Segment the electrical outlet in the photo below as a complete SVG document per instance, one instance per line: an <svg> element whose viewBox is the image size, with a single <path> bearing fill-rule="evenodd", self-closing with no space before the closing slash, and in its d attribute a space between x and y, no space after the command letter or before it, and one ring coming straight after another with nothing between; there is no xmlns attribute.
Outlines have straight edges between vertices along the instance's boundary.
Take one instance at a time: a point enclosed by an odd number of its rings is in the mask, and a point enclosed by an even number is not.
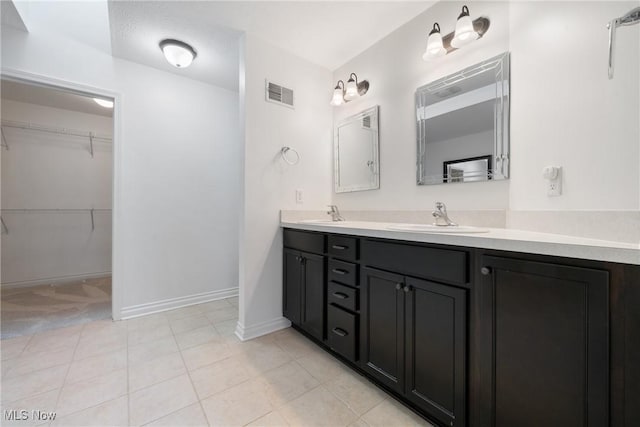
<svg viewBox="0 0 640 427"><path fill-rule="evenodd" d="M295 192L295 199L297 204L302 204L303 202L303 193L302 189L296 189Z"/></svg>
<svg viewBox="0 0 640 427"><path fill-rule="evenodd" d="M562 167L556 167L552 178L548 179L547 190L547 195L550 197L556 197L562 194Z"/></svg>

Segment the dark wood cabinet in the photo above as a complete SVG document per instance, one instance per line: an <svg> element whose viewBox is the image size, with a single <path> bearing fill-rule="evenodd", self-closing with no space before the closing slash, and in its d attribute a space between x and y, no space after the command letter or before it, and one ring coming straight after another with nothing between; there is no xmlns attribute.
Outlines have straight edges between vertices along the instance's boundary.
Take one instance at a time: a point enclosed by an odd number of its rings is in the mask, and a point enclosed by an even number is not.
<svg viewBox="0 0 640 427"><path fill-rule="evenodd" d="M515 426L609 426L609 279L607 271L483 255L481 259L482 287L490 294L489 305L484 309L485 334L484 339L491 343L492 353L486 361L486 368L491 371L492 384L486 384L485 390L492 395L493 419L491 424L498 427Z"/></svg>
<svg viewBox="0 0 640 427"><path fill-rule="evenodd" d="M296 231L289 231L284 233L284 243L291 247L285 247L283 254L283 315L295 325L301 328L318 340L323 340L325 335L326 289L325 276L326 258L322 253L324 249L325 236L317 233L308 233ZM321 252L316 254L301 250L301 248Z"/></svg>
<svg viewBox="0 0 640 427"><path fill-rule="evenodd" d="M361 329L362 368L388 387L400 393L415 405L448 426L466 425L466 378L467 290L368 268L363 268L361 287L362 324Z"/></svg>

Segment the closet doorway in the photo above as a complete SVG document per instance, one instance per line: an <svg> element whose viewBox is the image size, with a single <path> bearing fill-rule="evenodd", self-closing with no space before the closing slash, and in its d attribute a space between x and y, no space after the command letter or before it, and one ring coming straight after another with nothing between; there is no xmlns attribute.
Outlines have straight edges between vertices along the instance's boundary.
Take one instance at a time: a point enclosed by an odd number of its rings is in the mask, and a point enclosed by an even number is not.
<svg viewBox="0 0 640 427"><path fill-rule="evenodd" d="M112 219L114 100L106 97L95 97L47 86L3 78L0 83L2 144L0 148L1 166L0 196L1 260L0 280L1 298L1 328L2 339L32 334L112 317Z"/></svg>

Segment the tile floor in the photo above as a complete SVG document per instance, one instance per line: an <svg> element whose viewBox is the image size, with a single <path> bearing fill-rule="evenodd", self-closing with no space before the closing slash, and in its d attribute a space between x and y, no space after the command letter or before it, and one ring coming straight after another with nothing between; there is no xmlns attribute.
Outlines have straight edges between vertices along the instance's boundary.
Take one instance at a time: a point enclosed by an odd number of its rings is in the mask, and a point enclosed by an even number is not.
<svg viewBox="0 0 640 427"><path fill-rule="evenodd" d="M233 334L237 318L237 299L231 298L120 322L97 321L47 332L0 341L2 361L2 425L101 426L151 425L156 426L322 426L428 426L426 422L290 328L251 341L241 342ZM28 410L29 421L7 421L5 410ZM33 420L33 410L57 412L54 422Z"/></svg>

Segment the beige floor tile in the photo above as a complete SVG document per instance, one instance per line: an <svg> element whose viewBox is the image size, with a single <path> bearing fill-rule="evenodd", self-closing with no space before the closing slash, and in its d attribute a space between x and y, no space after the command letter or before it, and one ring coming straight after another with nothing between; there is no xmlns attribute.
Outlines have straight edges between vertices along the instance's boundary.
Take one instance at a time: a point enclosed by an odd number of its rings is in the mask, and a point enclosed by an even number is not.
<svg viewBox="0 0 640 427"><path fill-rule="evenodd" d="M289 333L281 333L274 336L275 342L293 358L296 359L318 353L324 351L315 344L293 329L286 329L293 332Z"/></svg>
<svg viewBox="0 0 640 427"><path fill-rule="evenodd" d="M178 334L210 325L209 320L205 316L201 314L196 314L198 315L172 320L170 320L170 325L172 330L174 334Z"/></svg>
<svg viewBox="0 0 640 427"><path fill-rule="evenodd" d="M129 394L130 423L134 425L141 425L163 417L197 402L197 397L188 376L183 375Z"/></svg>
<svg viewBox="0 0 640 427"><path fill-rule="evenodd" d="M203 399L249 380L252 376L247 370L241 361L233 357L231 357L195 370L190 373L193 384L200 399Z"/></svg>
<svg viewBox="0 0 640 427"><path fill-rule="evenodd" d="M165 312L164 313L167 318L170 322L176 320L201 314L201 311L196 304L191 306L183 307L181 308Z"/></svg>
<svg viewBox="0 0 640 427"><path fill-rule="evenodd" d="M65 384L61 391L57 407L58 416L63 417L68 415L103 403L124 395L127 393L127 373L125 368L105 375L69 384Z"/></svg>
<svg viewBox="0 0 640 427"><path fill-rule="evenodd" d="M122 321L114 321L111 319L105 319L91 322L86 324L81 333L81 337L91 336L95 336L97 334L110 334L117 333L127 330L127 324Z"/></svg>
<svg viewBox="0 0 640 427"><path fill-rule="evenodd" d="M237 319L233 319L225 321L219 322L214 324L214 326L218 332L222 336L229 336L234 335L237 325Z"/></svg>
<svg viewBox="0 0 640 427"><path fill-rule="evenodd" d="M142 362L147 362L164 355L176 352L178 351L178 347L173 336L171 335L157 340L130 347L128 349L128 361L130 365Z"/></svg>
<svg viewBox="0 0 640 427"><path fill-rule="evenodd" d="M228 320L237 320L238 316L238 308L227 305L227 307L218 309L213 311L206 312L205 315L211 323L216 323Z"/></svg>
<svg viewBox="0 0 640 427"><path fill-rule="evenodd" d="M4 360L16 357L21 354L31 338L31 335L24 336L10 339L0 340L0 351L1 359Z"/></svg>
<svg viewBox="0 0 640 427"><path fill-rule="evenodd" d="M207 343L214 340L220 336L214 327L210 325L196 329L183 333L175 335L176 342L181 350Z"/></svg>
<svg viewBox="0 0 640 427"><path fill-rule="evenodd" d="M129 390L130 392L156 384L177 376L184 375L186 371L181 354L178 352L162 356L152 360L152 361L131 365L129 369Z"/></svg>
<svg viewBox="0 0 640 427"><path fill-rule="evenodd" d="M88 357L83 359L72 362L65 381L68 384L86 380L111 373L120 370L127 368L127 352L125 348L117 351L95 356Z"/></svg>
<svg viewBox="0 0 640 427"><path fill-rule="evenodd" d="M387 398L386 393L376 387L363 377L354 372L346 371L325 384L325 387L346 404L353 411L360 416L367 412Z"/></svg>
<svg viewBox="0 0 640 427"><path fill-rule="evenodd" d="M195 403L166 416L145 425L148 426L159 426L174 427L179 426L184 427L188 426L190 427L205 426L209 425L202 409L200 403Z"/></svg>
<svg viewBox="0 0 640 427"><path fill-rule="evenodd" d="M2 426L34 426L49 422L43 420L31 411L35 410L47 413L55 412L56 401L59 393L59 389L54 389L54 390L36 395L17 401L2 405ZM28 411L27 416L28 418L24 420L8 420L4 415L4 410L24 410Z"/></svg>
<svg viewBox="0 0 640 427"><path fill-rule="evenodd" d="M348 426L349 427L369 427L369 426L364 420L360 418Z"/></svg>
<svg viewBox="0 0 640 427"><path fill-rule="evenodd" d="M317 426L346 426L358 419L357 415L332 394L322 386L320 386L296 399L280 407L278 411L286 420L290 425Z"/></svg>
<svg viewBox="0 0 640 427"><path fill-rule="evenodd" d="M277 410L275 410L250 423L246 426L257 427L271 427L290 426L287 422Z"/></svg>
<svg viewBox="0 0 640 427"><path fill-rule="evenodd" d="M128 407L127 396L123 396L116 399L105 402L93 407L91 407L55 420L51 425L52 427L81 426L124 426L128 425Z"/></svg>
<svg viewBox="0 0 640 427"><path fill-rule="evenodd" d="M4 378L9 378L48 368L70 363L73 357L74 352L74 348L63 348L65 349L50 351L49 352L27 353L22 355L10 363L10 368Z"/></svg>
<svg viewBox="0 0 640 427"><path fill-rule="evenodd" d="M32 337L28 344L24 349L24 353L35 352L48 352L68 348L75 348L78 342L83 325L77 325L71 327L53 330L34 335Z"/></svg>
<svg viewBox="0 0 640 427"><path fill-rule="evenodd" d="M117 329L105 329L94 334L84 335L81 336L76 349L74 357L75 361L89 357L102 355L118 351L127 347L127 331L123 328L119 328Z"/></svg>
<svg viewBox="0 0 640 427"><path fill-rule="evenodd" d="M321 383L329 381L347 370L347 368L334 358L323 351L312 354L297 359L297 362L313 376L321 382Z"/></svg>
<svg viewBox="0 0 640 427"><path fill-rule="evenodd" d="M226 301L231 305L235 307L238 307L239 305L239 298L237 297L230 297L232 298L227 298Z"/></svg>
<svg viewBox="0 0 640 427"><path fill-rule="evenodd" d="M202 313L205 313L221 309L225 309L231 306L225 298L220 300L216 300L194 306Z"/></svg>
<svg viewBox="0 0 640 427"><path fill-rule="evenodd" d="M136 318L130 319L123 321L129 331L132 331L143 328L150 328L156 326L164 326L169 324L169 321L165 314L161 312L148 315L141 316Z"/></svg>
<svg viewBox="0 0 640 427"><path fill-rule="evenodd" d="M166 324L145 327L141 327L134 330L128 332L128 345L136 345L156 340L173 334L172 330L168 323Z"/></svg>
<svg viewBox="0 0 640 427"><path fill-rule="evenodd" d="M277 407L296 398L319 385L319 382L298 364L294 360L279 367L267 372L260 377L266 386L268 396L273 405Z"/></svg>
<svg viewBox="0 0 640 427"><path fill-rule="evenodd" d="M223 339L216 339L205 344L183 350L182 353L186 367L190 371L197 369L224 359L232 355L232 351Z"/></svg>
<svg viewBox="0 0 640 427"><path fill-rule="evenodd" d="M418 416L408 409L403 406L392 398L388 398L361 417L370 427L386 427L392 425L401 427L418 426L432 426L428 422Z"/></svg>
<svg viewBox="0 0 640 427"><path fill-rule="evenodd" d="M266 391L264 385L260 379L253 379L214 395L206 399L201 402L208 420L211 425L236 426L243 426L270 412L274 409L265 393Z"/></svg>
<svg viewBox="0 0 640 427"><path fill-rule="evenodd" d="M9 402L19 400L62 387L66 373L68 369L68 365L63 365L49 368L13 378L2 379L2 402Z"/></svg>
<svg viewBox="0 0 640 427"><path fill-rule="evenodd" d="M254 347L250 347L246 350L238 352L234 357L241 361L245 364L247 370L255 375L260 374L280 366L292 360L291 357L275 344L271 344L267 345L259 345Z"/></svg>

